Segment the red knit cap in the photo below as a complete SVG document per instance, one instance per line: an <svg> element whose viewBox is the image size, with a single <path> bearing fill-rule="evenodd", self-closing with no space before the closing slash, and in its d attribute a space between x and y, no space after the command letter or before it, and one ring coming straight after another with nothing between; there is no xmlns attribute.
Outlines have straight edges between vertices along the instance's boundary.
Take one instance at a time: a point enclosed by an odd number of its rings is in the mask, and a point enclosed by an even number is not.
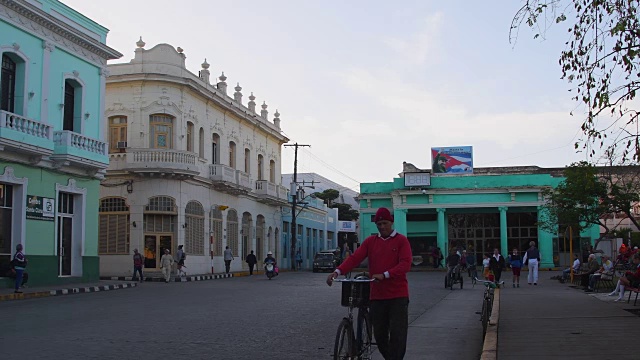
<svg viewBox="0 0 640 360"><path fill-rule="evenodd" d="M377 210L377 211L374 217L374 222L376 223L383 220L387 220L391 222L395 221L394 220L393 217L390 212L387 208L382 207Z"/></svg>

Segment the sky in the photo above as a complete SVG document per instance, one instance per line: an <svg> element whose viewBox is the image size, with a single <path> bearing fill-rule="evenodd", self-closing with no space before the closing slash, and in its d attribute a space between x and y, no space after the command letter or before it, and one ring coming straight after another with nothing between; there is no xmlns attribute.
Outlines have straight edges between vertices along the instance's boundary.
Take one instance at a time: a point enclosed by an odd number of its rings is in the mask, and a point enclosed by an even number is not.
<svg viewBox="0 0 640 360"><path fill-rule="evenodd" d="M311 145L298 151L298 172L315 172L356 191L360 183L389 182L401 172L403 160L425 170L431 167L430 147L473 146L474 167L519 166L563 167L575 161L585 160L585 154L574 151L574 143L582 138L580 130L583 112L571 98L571 85L562 79L558 59L568 37L566 26L552 27L545 36L533 40L534 32L527 27L521 28L517 43L509 42L509 30L512 18L523 2L516 0L473 1L409 0L396 1L360 0L343 1L257 0L231 1L207 0L112 0L100 2L84 0L61 1L109 29L107 44L125 55L109 63L129 62L133 57L136 42L141 35L148 49L162 42L183 48L188 69L196 75L206 57L213 78L224 71L230 88L240 82L245 102L252 91L260 104L266 100L271 120L276 109L280 112L282 130L292 143ZM293 147L282 149L282 173L293 173Z"/></svg>

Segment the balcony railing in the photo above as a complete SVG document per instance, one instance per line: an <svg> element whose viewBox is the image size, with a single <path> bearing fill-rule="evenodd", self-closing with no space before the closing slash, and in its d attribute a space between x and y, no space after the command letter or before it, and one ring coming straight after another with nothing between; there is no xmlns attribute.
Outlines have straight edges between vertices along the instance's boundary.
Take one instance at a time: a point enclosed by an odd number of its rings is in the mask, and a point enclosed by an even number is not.
<svg viewBox="0 0 640 360"><path fill-rule="evenodd" d="M236 184L236 170L228 166L220 164L210 164L210 176L211 180L216 181L226 182Z"/></svg>
<svg viewBox="0 0 640 360"><path fill-rule="evenodd" d="M50 125L27 118L16 114L1 110L0 111L0 127L13 130L17 132L38 138L46 139L50 141L52 140L52 128Z"/></svg>
<svg viewBox="0 0 640 360"><path fill-rule="evenodd" d="M53 138L55 146L63 148L67 150L71 149L83 152L93 153L98 155L107 156L107 146L106 142L91 138L81 134L66 130L62 131L55 131ZM60 153L56 149L55 153Z"/></svg>
<svg viewBox="0 0 640 360"><path fill-rule="evenodd" d="M131 149L126 152L132 156L131 163L135 164L136 163L148 164L157 168L161 163L163 167L167 164L187 165L192 165L192 168L195 169L196 159L196 153L177 150L167 149Z"/></svg>
<svg viewBox="0 0 640 360"><path fill-rule="evenodd" d="M278 196L276 184L270 182L266 180L257 180L255 183L255 190L256 194L261 195L266 195L271 196L277 198Z"/></svg>
<svg viewBox="0 0 640 360"><path fill-rule="evenodd" d="M285 201L288 201L288 191L287 187L281 186L283 185L278 185L277 188L278 198Z"/></svg>
<svg viewBox="0 0 640 360"><path fill-rule="evenodd" d="M249 174L239 170L237 170L237 183L239 186L251 189L252 188Z"/></svg>

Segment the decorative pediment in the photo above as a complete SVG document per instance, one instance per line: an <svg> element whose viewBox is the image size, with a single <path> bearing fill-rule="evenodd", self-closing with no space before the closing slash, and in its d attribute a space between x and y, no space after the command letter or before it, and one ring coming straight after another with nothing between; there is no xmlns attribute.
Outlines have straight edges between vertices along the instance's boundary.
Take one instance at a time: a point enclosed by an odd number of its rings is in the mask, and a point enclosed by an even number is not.
<svg viewBox="0 0 640 360"><path fill-rule="evenodd" d="M249 149L252 150L253 150L253 141L248 135L247 137L244 141L244 147Z"/></svg>
<svg viewBox="0 0 640 360"><path fill-rule="evenodd" d="M263 143L260 143L257 149L257 153L262 154L266 154L266 150Z"/></svg>
<svg viewBox="0 0 640 360"><path fill-rule="evenodd" d="M233 129L229 135L229 139L230 141L234 141L235 143L239 143L239 134L236 129Z"/></svg>

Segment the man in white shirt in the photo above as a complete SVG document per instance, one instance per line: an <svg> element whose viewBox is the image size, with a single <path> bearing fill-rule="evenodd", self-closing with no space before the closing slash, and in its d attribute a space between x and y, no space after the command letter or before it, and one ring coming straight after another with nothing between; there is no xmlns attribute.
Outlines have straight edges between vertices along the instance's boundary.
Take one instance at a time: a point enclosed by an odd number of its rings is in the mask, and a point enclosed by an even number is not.
<svg viewBox="0 0 640 360"><path fill-rule="evenodd" d="M607 279L612 279L613 271L613 265L610 260L608 255L602 255L602 265L600 269L595 273L590 275L588 288L584 291L589 292L593 292L595 287L596 282L604 276L609 278Z"/></svg>
<svg viewBox="0 0 640 360"><path fill-rule="evenodd" d="M574 274L578 272L580 268L581 265L578 254L575 254L575 259L573 263L572 267L563 270L562 280L565 281L568 279L572 269Z"/></svg>

